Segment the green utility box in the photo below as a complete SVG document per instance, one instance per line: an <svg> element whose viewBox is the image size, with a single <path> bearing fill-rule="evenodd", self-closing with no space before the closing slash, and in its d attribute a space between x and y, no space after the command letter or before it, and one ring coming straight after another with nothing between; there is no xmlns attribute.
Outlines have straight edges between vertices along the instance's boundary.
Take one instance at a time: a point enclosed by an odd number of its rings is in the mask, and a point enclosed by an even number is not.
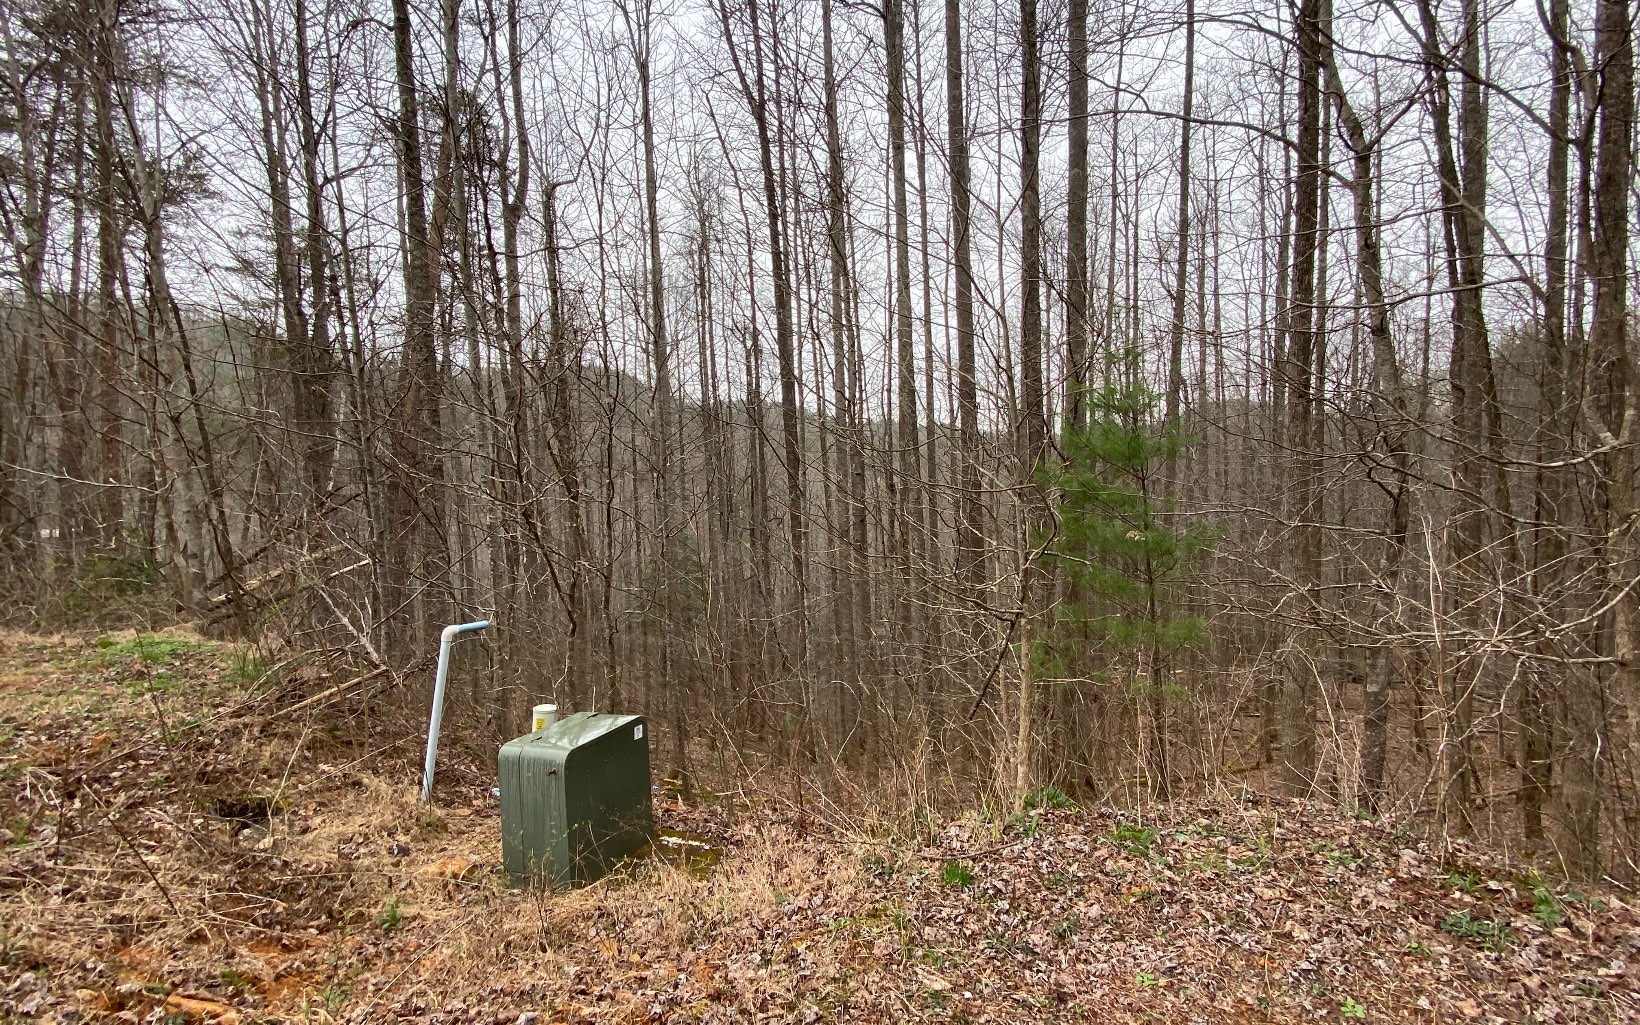
<svg viewBox="0 0 1640 1025"><path fill-rule="evenodd" d="M649 751L644 720L638 716L582 712L507 743L499 751L499 776L504 868L515 883L560 886L583 886L603 876L620 859L650 843L653 825Z"/></svg>

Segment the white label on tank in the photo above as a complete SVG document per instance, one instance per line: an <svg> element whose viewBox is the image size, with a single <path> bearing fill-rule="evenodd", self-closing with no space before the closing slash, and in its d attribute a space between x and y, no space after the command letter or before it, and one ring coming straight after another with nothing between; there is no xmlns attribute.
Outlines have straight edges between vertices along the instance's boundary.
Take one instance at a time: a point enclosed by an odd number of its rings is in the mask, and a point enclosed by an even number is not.
<svg viewBox="0 0 1640 1025"><path fill-rule="evenodd" d="M643 739L644 733L644 726L641 723L634 728L634 740L639 740Z"/></svg>

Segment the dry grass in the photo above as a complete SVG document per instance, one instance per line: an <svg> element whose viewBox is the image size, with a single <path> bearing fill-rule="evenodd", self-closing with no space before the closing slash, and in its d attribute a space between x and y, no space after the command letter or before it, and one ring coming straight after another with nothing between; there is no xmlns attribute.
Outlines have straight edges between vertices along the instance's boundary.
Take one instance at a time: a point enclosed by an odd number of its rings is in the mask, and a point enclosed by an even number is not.
<svg viewBox="0 0 1640 1025"><path fill-rule="evenodd" d="M420 808L410 747L380 724L338 735L320 719L261 726L242 712L231 652L179 634L159 659L130 652L134 636L100 641L0 635L0 840L0 1020L110 1021L511 1022L528 1012L553 1021L1288 1021L1365 1020L1621 1021L1635 1016L1640 916L1619 900L1580 905L1561 892L1545 918L1537 881L1478 855L1459 886L1415 839L1304 806L1225 799L1168 809L1159 820L1057 810L1003 820L907 818L880 797L920 785L917 763L878 784L839 774L827 798L785 787L776 799L726 798L704 808L658 801L660 825L712 837L725 855L706 875L647 859L578 892L546 894L510 889L498 874L499 831L488 766L457 753L441 770L438 808ZM1506 941L1457 934L1445 917L1462 912L1462 922L1491 922Z"/></svg>
<svg viewBox="0 0 1640 1025"><path fill-rule="evenodd" d="M254 719L222 719L241 695L226 681L232 653L184 632L163 635L188 647L175 658L150 662L123 653L139 636L127 631L96 639L10 633L0 636L0 689L18 694L0 726L0 769L21 785L0 798L0 823L8 828L0 876L4 964L50 972L48 1006L108 1017L163 1006L170 993L235 1007L237 1017L325 1018L358 1001L451 999L504 986L525 990L557 971L571 979L594 951L613 975L639 970L632 951L678 948L707 921L732 922L773 911L791 894L819 884L843 886L857 863L820 858L778 825L760 833L736 832L717 817L662 802L661 823L710 834L734 846L723 868L706 878L656 860L574 893L545 895L510 889L499 874L499 815L481 773L458 761L443 768L439 808L422 809L406 760L367 734L342 740L307 722L262 732ZM187 686L162 692L147 686L156 673L187 671Z"/></svg>

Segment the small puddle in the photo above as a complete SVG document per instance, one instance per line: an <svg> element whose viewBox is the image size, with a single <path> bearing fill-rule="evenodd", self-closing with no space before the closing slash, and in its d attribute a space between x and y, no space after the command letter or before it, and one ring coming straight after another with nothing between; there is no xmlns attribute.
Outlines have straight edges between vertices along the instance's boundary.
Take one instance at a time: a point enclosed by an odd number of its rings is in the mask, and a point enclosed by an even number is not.
<svg viewBox="0 0 1640 1025"><path fill-rule="evenodd" d="M713 870L722 858L723 849L699 836L680 831L663 829L657 831L654 840L645 848L636 853L635 858L651 858L680 869L697 878L704 878Z"/></svg>

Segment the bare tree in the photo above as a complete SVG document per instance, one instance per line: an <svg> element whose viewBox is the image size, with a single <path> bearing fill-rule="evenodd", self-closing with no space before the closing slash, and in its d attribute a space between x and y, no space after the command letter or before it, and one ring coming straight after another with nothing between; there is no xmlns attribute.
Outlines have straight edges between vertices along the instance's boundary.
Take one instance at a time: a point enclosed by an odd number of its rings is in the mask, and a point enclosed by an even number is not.
<svg viewBox="0 0 1640 1025"><path fill-rule="evenodd" d="M863 799L932 807L1056 786L1105 798L1212 775L1558 853L1577 875L1628 874L1640 818L1634 474L1632 26L1616 0L1532 10L1430 0L1367 10L1308 0L1256 24L1221 6L943 6L935 27L918 6L716 0L706 9L633 0L565 7L522 0L448 0L420 14L397 0L382 24L325 0L208 0L198 9L0 0L0 323L14 342L0 356L0 613L54 628L198 618L204 628L256 638L325 679L418 679L430 635L456 614L494 612L503 646L462 712L506 736L527 700L647 711L678 781L782 767L802 803L808 774L844 768L893 781ZM1167 529L1212 531L1215 550L1150 594L1145 618L1037 561L1075 523L1072 495L1049 486L1062 453L1115 428L1185 443L1143 487ZM1205 627L1177 646L1112 642L1174 615ZM1157 400L1121 425L1091 413L1106 385ZM345 705L371 691L325 682L297 700ZM1089 572L1122 568L1087 538Z"/></svg>

